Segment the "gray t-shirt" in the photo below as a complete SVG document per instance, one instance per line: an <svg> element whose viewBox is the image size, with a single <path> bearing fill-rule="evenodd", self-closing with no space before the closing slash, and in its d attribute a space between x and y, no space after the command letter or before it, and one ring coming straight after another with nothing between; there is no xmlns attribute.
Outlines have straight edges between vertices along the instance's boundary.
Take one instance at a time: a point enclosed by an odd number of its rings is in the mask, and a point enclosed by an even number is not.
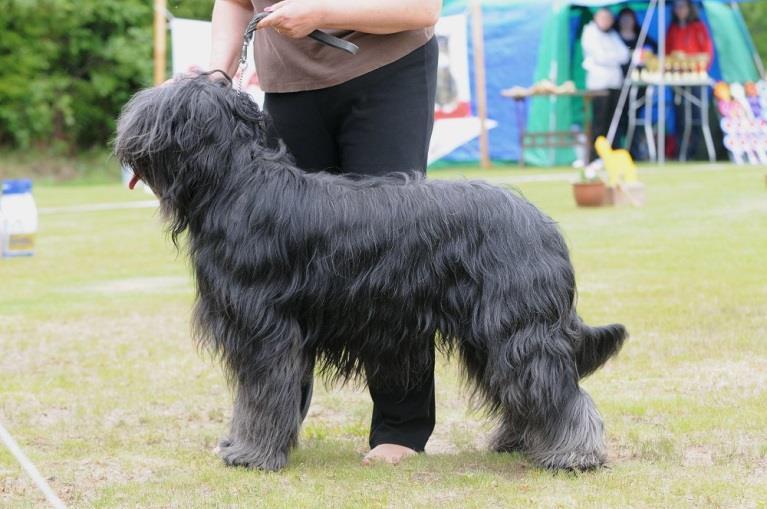
<svg viewBox="0 0 767 509"><path fill-rule="evenodd" d="M384 35L369 34L355 31L327 31L331 34L355 44L360 48L357 55L351 55L343 51L322 44L309 38L295 39L283 36L271 29L257 30L254 40L254 51L257 74L263 91L276 93L305 91L325 88L340 84L374 70L397 60L428 42L433 35L433 27L425 28ZM252 0L257 13L272 4L274 0Z"/></svg>

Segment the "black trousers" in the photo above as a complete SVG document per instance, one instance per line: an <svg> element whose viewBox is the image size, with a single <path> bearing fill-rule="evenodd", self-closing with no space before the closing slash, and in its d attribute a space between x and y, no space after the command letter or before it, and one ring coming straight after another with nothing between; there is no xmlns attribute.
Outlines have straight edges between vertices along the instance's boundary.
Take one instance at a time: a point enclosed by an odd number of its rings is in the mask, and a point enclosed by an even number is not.
<svg viewBox="0 0 767 509"><path fill-rule="evenodd" d="M592 99L592 107L593 111L592 120L591 158L590 162L598 158L598 156L593 148L595 140L600 136L607 136L612 119L618 105L620 94L620 90L614 89L607 89L607 96L597 96ZM615 141L620 140L620 136L616 135Z"/></svg>
<svg viewBox="0 0 767 509"><path fill-rule="evenodd" d="M429 142L433 126L438 50L436 40L432 40L397 61L344 83L325 89L291 93L270 93L266 95L265 108L271 117L275 135L282 139L300 167L305 170L366 175L382 175L393 172L425 172ZM371 448L383 443L395 443L422 452L436 422L433 366L417 377L419 381L409 390L398 390L367 380L374 406L369 441ZM303 388L304 404L308 405L311 398L311 383ZM365 58L362 54L352 58ZM341 54L338 58L351 58Z"/></svg>

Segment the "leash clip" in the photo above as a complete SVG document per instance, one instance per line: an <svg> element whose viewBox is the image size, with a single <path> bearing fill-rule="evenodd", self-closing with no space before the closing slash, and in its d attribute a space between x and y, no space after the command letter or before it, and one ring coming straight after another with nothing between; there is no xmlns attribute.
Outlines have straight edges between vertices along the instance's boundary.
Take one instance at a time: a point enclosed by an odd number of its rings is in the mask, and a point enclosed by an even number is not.
<svg viewBox="0 0 767 509"><path fill-rule="evenodd" d="M248 64L247 63L247 49L250 42L251 38L245 38L243 44L241 52L241 56L239 62L240 66Z"/></svg>
<svg viewBox="0 0 767 509"><path fill-rule="evenodd" d="M240 74L238 82L237 91L238 93L242 91L242 85L245 71L247 68L247 56L248 48L255 34L258 23L268 15L268 12L260 12L253 17L247 25L243 35L243 43L239 63L239 72Z"/></svg>

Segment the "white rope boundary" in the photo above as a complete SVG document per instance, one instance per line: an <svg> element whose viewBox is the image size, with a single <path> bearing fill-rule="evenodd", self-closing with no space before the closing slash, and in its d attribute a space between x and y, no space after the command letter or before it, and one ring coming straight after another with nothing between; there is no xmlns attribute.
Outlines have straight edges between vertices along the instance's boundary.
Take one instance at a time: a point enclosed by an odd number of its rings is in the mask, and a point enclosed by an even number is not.
<svg viewBox="0 0 767 509"><path fill-rule="evenodd" d="M144 201L89 204L54 207L45 207L38 210L40 214L51 214L66 213L89 212L136 209L155 208L159 206L158 200L144 200Z"/></svg>
<svg viewBox="0 0 767 509"><path fill-rule="evenodd" d="M7 430L0 423L0 439L30 477L38 488L45 496L51 506L57 509L67 509L62 500L56 495L31 461L27 457Z"/></svg>

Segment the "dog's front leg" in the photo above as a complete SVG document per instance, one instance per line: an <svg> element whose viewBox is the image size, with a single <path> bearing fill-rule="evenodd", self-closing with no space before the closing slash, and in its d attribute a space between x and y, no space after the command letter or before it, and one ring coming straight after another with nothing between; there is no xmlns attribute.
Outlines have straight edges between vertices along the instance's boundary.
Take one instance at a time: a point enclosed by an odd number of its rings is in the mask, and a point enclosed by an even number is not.
<svg viewBox="0 0 767 509"><path fill-rule="evenodd" d="M282 469L286 464L289 450L296 445L302 418L302 385L306 370L311 364L301 350L296 349L275 359L262 369L241 369L237 377L237 383L230 437L222 441L219 447L219 454L227 465L249 467L272 471Z"/></svg>

